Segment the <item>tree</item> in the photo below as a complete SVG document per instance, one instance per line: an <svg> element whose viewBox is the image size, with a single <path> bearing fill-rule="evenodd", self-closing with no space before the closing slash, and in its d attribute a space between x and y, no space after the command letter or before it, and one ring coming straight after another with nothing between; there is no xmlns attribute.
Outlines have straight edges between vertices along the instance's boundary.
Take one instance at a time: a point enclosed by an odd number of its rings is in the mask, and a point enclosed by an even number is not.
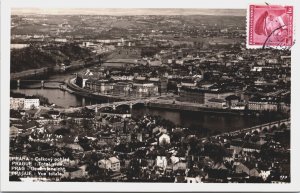
<svg viewBox="0 0 300 193"><path fill-rule="evenodd" d="M183 137L183 132L180 130L175 130L172 135L172 141L176 142L180 142L181 140L182 135Z"/></svg>
<svg viewBox="0 0 300 193"><path fill-rule="evenodd" d="M284 123L280 125L280 129L283 130L287 129L287 127L285 123Z"/></svg>
<svg viewBox="0 0 300 193"><path fill-rule="evenodd" d="M135 178L139 177L140 171L140 164L138 159L135 158L130 161L127 173L129 179Z"/></svg>
<svg viewBox="0 0 300 193"><path fill-rule="evenodd" d="M209 143L204 146L204 155L207 155L216 162L221 162L223 159L224 154L225 156L225 149L221 146L215 144Z"/></svg>

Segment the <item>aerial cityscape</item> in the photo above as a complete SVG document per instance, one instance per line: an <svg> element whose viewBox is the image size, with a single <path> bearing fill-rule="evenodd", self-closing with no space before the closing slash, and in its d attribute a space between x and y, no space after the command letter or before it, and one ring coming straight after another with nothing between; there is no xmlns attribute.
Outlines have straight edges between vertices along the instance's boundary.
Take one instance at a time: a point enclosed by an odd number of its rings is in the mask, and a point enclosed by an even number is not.
<svg viewBox="0 0 300 193"><path fill-rule="evenodd" d="M58 182L147 182L186 183L290 183L290 120L291 76L291 51L287 49L264 48L260 49L248 49L246 45L246 10L172 9L93 9L90 13L88 8L81 12L58 10L51 12L44 9L31 12L25 9L12 10L11 21L10 92L10 160L9 181Z"/></svg>

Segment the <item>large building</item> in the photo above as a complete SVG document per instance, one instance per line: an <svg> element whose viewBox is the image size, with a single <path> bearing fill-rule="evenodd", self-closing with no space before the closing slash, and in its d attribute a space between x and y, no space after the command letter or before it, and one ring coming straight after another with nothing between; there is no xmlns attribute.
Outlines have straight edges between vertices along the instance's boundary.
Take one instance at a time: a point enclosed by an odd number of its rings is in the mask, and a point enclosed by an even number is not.
<svg viewBox="0 0 300 193"><path fill-rule="evenodd" d="M85 83L85 88L93 91L96 92L103 94L107 94L111 93L111 92L113 89L113 84L115 83L109 82L106 80L87 80Z"/></svg>
<svg viewBox="0 0 300 193"><path fill-rule="evenodd" d="M161 95L161 93L165 93L167 92L168 78L166 77L162 77L158 78L149 78L149 82L153 83L158 86L158 91Z"/></svg>
<svg viewBox="0 0 300 193"><path fill-rule="evenodd" d="M160 83L159 87L160 91L158 92L163 93L167 93L168 89L167 91L168 79L167 77L161 77L160 79Z"/></svg>
<svg viewBox="0 0 300 193"><path fill-rule="evenodd" d="M114 82L103 80L87 80L85 83L85 88L92 91L103 94L116 95L124 95L126 96L130 94L132 90L132 83L124 82Z"/></svg>
<svg viewBox="0 0 300 193"><path fill-rule="evenodd" d="M189 102L201 104L204 104L204 96L205 94L203 90L198 88L192 88L182 87L179 92L179 96L177 100L180 101L185 102Z"/></svg>
<svg viewBox="0 0 300 193"><path fill-rule="evenodd" d="M144 82L146 83L133 83L133 88L135 92L136 96L142 97L149 96L153 96L158 95L158 86L153 83L148 83Z"/></svg>
<svg viewBox="0 0 300 193"><path fill-rule="evenodd" d="M15 126L11 126L10 129L10 138L16 138L19 134L19 128L18 128Z"/></svg>
<svg viewBox="0 0 300 193"><path fill-rule="evenodd" d="M212 98L213 99L209 99L206 104L208 108L209 107L212 108L223 109L228 107L225 100L224 99L220 99Z"/></svg>
<svg viewBox="0 0 300 193"><path fill-rule="evenodd" d="M141 58L141 50L140 48L124 46L123 47L119 47L115 50L108 56L106 57L109 59L136 59L136 60Z"/></svg>
<svg viewBox="0 0 300 193"><path fill-rule="evenodd" d="M11 97L10 100L10 109L18 110L25 109L25 110L39 108L40 104L40 100L37 98L28 97L24 98L15 98Z"/></svg>
<svg viewBox="0 0 300 193"><path fill-rule="evenodd" d="M116 157L112 157L108 159L103 159L98 161L98 165L99 167L104 169L111 170L114 172L119 172L120 170L120 163L119 159L116 158Z"/></svg>
<svg viewBox="0 0 300 193"><path fill-rule="evenodd" d="M39 108L40 104L40 100L36 98L25 98L24 105L24 109L32 109Z"/></svg>
<svg viewBox="0 0 300 193"><path fill-rule="evenodd" d="M266 98L254 97L248 101L248 108L249 110L264 111L277 111L278 109L279 104L278 101L274 100L267 100Z"/></svg>
<svg viewBox="0 0 300 193"><path fill-rule="evenodd" d="M218 99L225 100L226 98L227 97L231 95L235 95L235 93L230 91L206 91L204 97L204 102L205 104L209 104L209 100L214 99Z"/></svg>
<svg viewBox="0 0 300 193"><path fill-rule="evenodd" d="M15 98L11 97L10 100L10 109L19 110L23 109L24 107L25 98Z"/></svg>
<svg viewBox="0 0 300 193"><path fill-rule="evenodd" d="M163 82L162 84L159 80L159 78L156 82L154 79L150 80L138 81L130 82L132 81L124 81L120 82L104 80L92 80L90 79L85 82L85 88L92 91L103 94L125 96L135 96L140 97L151 96L155 96L159 94L161 92L166 92L166 84L168 83Z"/></svg>
<svg viewBox="0 0 300 193"><path fill-rule="evenodd" d="M202 88L192 87L181 87L179 91L179 94L178 101L196 103L200 104L204 104L207 106L214 108L224 108L226 105L226 98L235 94L234 92L228 91L214 91L206 90Z"/></svg>

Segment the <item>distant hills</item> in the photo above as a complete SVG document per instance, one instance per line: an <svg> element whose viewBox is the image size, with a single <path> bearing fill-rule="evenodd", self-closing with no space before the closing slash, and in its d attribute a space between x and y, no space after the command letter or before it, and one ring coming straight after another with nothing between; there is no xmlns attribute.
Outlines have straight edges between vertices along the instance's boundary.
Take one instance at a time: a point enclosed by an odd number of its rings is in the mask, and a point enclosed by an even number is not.
<svg viewBox="0 0 300 193"><path fill-rule="evenodd" d="M226 28L232 26L237 27L241 29L245 28L245 24L246 20L245 16L231 16L227 15L223 16L211 15L146 15L129 16L91 15L31 15L27 16L17 15L12 15L12 27L11 31L13 35L24 34L32 35L37 34L41 34L48 35L54 31L60 30L60 35L66 35L71 36L82 35L97 38L109 38L117 36L132 35L139 33L144 33L151 32L152 29L164 31L184 32L187 30L192 28L201 30L205 30L207 26L212 26L220 28ZM67 25L62 25L63 21Z"/></svg>

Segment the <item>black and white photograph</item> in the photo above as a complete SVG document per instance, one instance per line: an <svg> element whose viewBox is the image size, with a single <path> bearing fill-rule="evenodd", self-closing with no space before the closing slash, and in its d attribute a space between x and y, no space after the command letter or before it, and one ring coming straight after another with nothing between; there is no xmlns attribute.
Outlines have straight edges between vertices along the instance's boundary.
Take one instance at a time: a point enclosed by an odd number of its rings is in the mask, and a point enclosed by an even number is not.
<svg viewBox="0 0 300 193"><path fill-rule="evenodd" d="M76 182L101 184L109 181L113 187L119 184L158 183L170 184L183 183L213 184L217 183L270 184L289 184L293 181L291 165L291 86L292 56L291 47L269 46L267 39L264 45L249 49L247 39L252 32L247 23L250 19L249 6L255 3L250 2L248 6L239 9L223 8L84 8L21 7L11 8L10 17L10 48L10 59L7 65L10 81L6 80L6 84L9 88L9 101L4 102L9 106L9 126L0 128L9 132L9 154L8 181L21 183L54 182ZM269 15L267 19L282 24L281 18ZM269 33L268 38L274 36L274 31Z"/></svg>

